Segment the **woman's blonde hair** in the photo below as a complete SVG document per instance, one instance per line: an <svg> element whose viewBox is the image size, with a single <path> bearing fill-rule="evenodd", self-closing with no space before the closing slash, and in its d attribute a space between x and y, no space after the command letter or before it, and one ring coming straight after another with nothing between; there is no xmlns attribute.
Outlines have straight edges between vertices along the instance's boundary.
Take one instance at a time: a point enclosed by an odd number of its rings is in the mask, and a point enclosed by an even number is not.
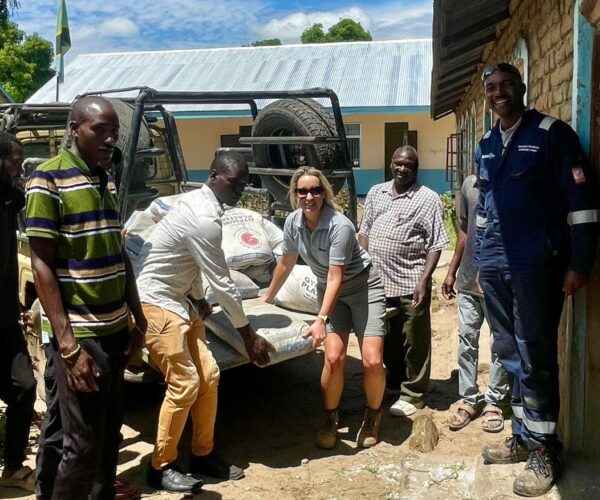
<svg viewBox="0 0 600 500"><path fill-rule="evenodd" d="M305 176L313 176L318 178L320 185L324 190L322 196L325 204L337 211L341 212L341 208L336 203L332 187L329 181L321 171L313 167L305 166L307 167L299 167L293 175L290 182L289 197L292 208L297 210L298 204L296 194L296 190L300 177Z"/></svg>

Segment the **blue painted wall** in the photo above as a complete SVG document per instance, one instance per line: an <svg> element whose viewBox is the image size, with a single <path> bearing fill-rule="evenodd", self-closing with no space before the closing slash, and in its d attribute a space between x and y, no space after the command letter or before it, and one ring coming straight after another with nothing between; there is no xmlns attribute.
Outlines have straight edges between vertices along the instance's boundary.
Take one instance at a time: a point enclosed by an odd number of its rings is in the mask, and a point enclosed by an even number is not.
<svg viewBox="0 0 600 500"><path fill-rule="evenodd" d="M442 194L450 189L450 185L446 180L446 173L445 169L424 169L419 169L418 178L419 182L433 190L439 194ZM355 179L357 188L357 194L360 196L365 196L373 185L384 182L384 171L381 169L365 169L359 168L354 170ZM207 178L208 174L208 170L188 170L189 181L204 182Z"/></svg>
<svg viewBox="0 0 600 500"><path fill-rule="evenodd" d="M205 182L208 177L209 170L188 170L188 175L189 181L196 182Z"/></svg>

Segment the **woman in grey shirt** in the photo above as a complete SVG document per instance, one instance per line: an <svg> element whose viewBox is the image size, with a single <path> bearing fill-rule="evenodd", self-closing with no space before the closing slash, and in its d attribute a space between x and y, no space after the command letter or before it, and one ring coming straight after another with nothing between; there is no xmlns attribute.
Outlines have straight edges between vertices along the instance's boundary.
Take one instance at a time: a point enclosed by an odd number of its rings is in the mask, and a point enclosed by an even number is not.
<svg viewBox="0 0 600 500"><path fill-rule="evenodd" d="M336 446L339 418L338 408L344 383L344 366L350 331L354 331L358 338L363 363L364 387L367 403L364 419L356 443L362 447L373 447L378 440L381 417L381 405L385 384L385 375L382 361L385 308L384 289L378 273L372 265L370 256L358 245L353 224L341 212L335 203L331 185L320 170L309 167L302 167L296 171L290 182L290 201L295 210L287 217L284 227L283 255L278 263L268 290L260 299L271 303L296 263L299 256L308 264L317 278L319 314L304 336L312 338L314 348L324 342L325 352L321 381L324 409L323 422L317 434L316 445L327 450Z"/></svg>

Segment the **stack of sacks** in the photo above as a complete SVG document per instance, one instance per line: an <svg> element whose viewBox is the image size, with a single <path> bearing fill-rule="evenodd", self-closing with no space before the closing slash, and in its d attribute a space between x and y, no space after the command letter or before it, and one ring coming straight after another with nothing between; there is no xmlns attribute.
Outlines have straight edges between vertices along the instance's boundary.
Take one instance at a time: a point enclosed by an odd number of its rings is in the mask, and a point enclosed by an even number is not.
<svg viewBox="0 0 600 500"><path fill-rule="evenodd" d="M247 276L238 271L232 270L230 268L230 275L236 287L240 294L242 299L249 299L258 297L259 293L259 286L255 283ZM214 304L218 302L206 278L202 272L200 278L202 281L202 286L205 298L209 303Z"/></svg>
<svg viewBox="0 0 600 500"><path fill-rule="evenodd" d="M281 256L281 246L283 239L283 234L281 229L258 213L244 208L234 208L225 212L222 218L223 230L223 248L229 269L240 271L261 285L268 285L277 259Z"/></svg>
<svg viewBox="0 0 600 500"><path fill-rule="evenodd" d="M134 211L130 218L126 221L125 225L124 246L132 262L135 262L140 253L142 247L144 243L148 238L156 226L156 223L151 216L151 214L145 211Z"/></svg>
<svg viewBox="0 0 600 500"><path fill-rule="evenodd" d="M242 208L234 208L225 212L222 218L223 228L223 240L222 245L231 276L243 299L258 297L259 285L264 286L269 284L276 261L280 257L283 234L280 228L254 211ZM316 278L308 266L297 264L275 298L276 305L287 309L314 314L318 313ZM135 261L144 242L149 236L156 225L166 214L182 194L159 198L153 201L144 212L136 211L125 225L126 231L125 246L132 260ZM216 300L207 280L203 277L202 284L206 299L213 304Z"/></svg>
<svg viewBox="0 0 600 500"><path fill-rule="evenodd" d="M296 265L275 297L275 304L281 307L292 310L314 314L318 314L319 308L317 297L317 279L308 265Z"/></svg>
<svg viewBox="0 0 600 500"><path fill-rule="evenodd" d="M283 311L274 305L255 301L248 301L243 304L246 315L257 334L269 341L276 350L270 354L270 365L310 352L312 348L312 340L302 338L314 317L298 313ZM230 345L239 353L247 358L247 352L239 332L234 328L221 310L217 309L205 319L205 325L209 330L226 343Z"/></svg>
<svg viewBox="0 0 600 500"><path fill-rule="evenodd" d="M144 243L148 238L154 229L156 225L166 214L181 194L154 199L151 203L144 211L134 211L125 224L125 230L124 245L133 263L136 260Z"/></svg>

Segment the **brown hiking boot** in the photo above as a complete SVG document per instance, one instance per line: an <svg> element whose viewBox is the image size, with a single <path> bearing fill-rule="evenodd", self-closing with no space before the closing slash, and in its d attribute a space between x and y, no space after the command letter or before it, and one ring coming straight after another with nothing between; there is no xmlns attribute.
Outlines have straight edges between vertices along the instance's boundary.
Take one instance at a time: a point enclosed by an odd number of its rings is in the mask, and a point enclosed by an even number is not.
<svg viewBox="0 0 600 500"><path fill-rule="evenodd" d="M520 441L518 437L514 436L505 439L506 440L502 443L494 445L485 446L482 451L482 455L485 463L490 464L509 464L527 461L529 452L525 444Z"/></svg>
<svg viewBox="0 0 600 500"><path fill-rule="evenodd" d="M336 446L337 438L337 432L339 421L339 417L338 408L333 410L324 410L322 423L318 433L317 431L316 443L319 448L326 449L331 449Z"/></svg>
<svg viewBox="0 0 600 500"><path fill-rule="evenodd" d="M381 408L376 410L366 407L362 424L357 437L357 443L358 447L369 448L376 445L379 440L379 436L382 414Z"/></svg>
<svg viewBox="0 0 600 500"><path fill-rule="evenodd" d="M513 492L518 495L522 496L531 497L540 496L548 492L554 484L558 476L558 462L556 456L551 453L547 448L540 446L530 453L524 470L515 480L513 484Z"/></svg>

